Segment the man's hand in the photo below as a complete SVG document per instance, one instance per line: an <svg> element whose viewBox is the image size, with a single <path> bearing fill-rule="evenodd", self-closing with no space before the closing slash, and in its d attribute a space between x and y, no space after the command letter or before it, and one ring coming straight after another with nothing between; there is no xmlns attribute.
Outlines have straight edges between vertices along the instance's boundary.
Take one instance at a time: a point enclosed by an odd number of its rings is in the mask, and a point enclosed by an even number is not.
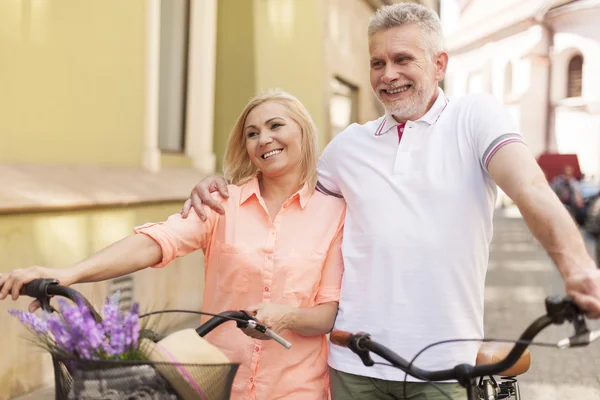
<svg viewBox="0 0 600 400"><path fill-rule="evenodd" d="M38 266L34 266L24 269L19 269L6 273L0 274L0 300L4 300L10 293L12 300L17 300L26 284L36 279L57 279L62 286L69 286L74 283L74 278L70 270L62 269L52 269ZM36 300L29 305L29 311L33 312L40 308L40 302Z"/></svg>
<svg viewBox="0 0 600 400"><path fill-rule="evenodd" d="M575 302L586 315L589 318L596 319L600 318L600 270L596 268L588 268L590 269L580 270L565 278L566 294L574 297Z"/></svg>
<svg viewBox="0 0 600 400"><path fill-rule="evenodd" d="M200 181L193 189L188 200L184 204L183 208L181 211L182 218L187 218L192 207L193 207L201 220L206 221L207 217L202 204L206 205L218 213L223 215L225 211L219 202L214 199L211 194L213 192L219 192L224 199L229 197L227 186L227 182L222 176L209 176Z"/></svg>
<svg viewBox="0 0 600 400"><path fill-rule="evenodd" d="M277 334L286 329L288 329L292 326L293 316L297 308L271 303L265 303L250 307L249 306L246 310L258 320L262 324ZM270 340L271 338L253 329L243 329L244 333L253 338L264 340Z"/></svg>

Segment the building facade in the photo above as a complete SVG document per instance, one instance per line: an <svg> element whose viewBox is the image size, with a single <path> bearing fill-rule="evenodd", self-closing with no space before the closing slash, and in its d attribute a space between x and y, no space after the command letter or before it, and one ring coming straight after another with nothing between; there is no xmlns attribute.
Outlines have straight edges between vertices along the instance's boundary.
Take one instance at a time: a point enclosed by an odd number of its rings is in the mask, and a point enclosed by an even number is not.
<svg viewBox="0 0 600 400"><path fill-rule="evenodd" d="M505 104L512 114L535 157L545 152L574 153L578 155L582 170L591 179L600 177L600 80L593 71L600 65L600 30L597 23L600 13L600 3L592 0L538 0L494 2L473 0L462 2L462 11L458 30L447 37L450 60L445 86L451 96L480 91L492 93Z"/></svg>

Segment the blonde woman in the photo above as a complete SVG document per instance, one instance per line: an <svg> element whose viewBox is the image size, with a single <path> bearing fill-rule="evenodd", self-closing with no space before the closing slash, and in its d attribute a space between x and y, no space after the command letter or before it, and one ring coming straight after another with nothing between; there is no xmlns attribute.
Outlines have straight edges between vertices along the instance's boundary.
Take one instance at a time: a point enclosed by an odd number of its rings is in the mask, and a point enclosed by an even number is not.
<svg viewBox="0 0 600 400"><path fill-rule="evenodd" d="M225 156L224 171L232 185L228 185L229 197L221 200L223 216L206 207L207 218L203 222L194 211L185 220L178 214L170 216L165 222L148 224L135 228L136 233L114 244L70 268L61 270L35 267L0 275L0 299L5 299L10 292L15 300L23 284L37 278L48 277L59 279L62 285L104 280L131 273L149 266L164 267L176 258L200 249L205 253L205 286L203 311L217 313L226 310L246 309L256 313L256 317L293 344L289 350L265 337L248 337L232 324L223 325L205 338L223 350L230 359L241 363L233 386L232 399L327 399L329 395L326 334L332 329L337 310L343 269L341 250L342 230L345 208L343 200L316 192L316 134L314 125L306 109L295 97L281 91L271 91L253 98L243 110L230 136Z"/></svg>

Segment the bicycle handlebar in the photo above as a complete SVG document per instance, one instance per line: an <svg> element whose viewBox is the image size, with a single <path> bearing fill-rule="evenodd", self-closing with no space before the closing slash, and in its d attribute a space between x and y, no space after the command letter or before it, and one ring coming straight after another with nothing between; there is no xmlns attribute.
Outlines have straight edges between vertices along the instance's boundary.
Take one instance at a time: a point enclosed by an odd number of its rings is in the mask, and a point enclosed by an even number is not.
<svg viewBox="0 0 600 400"><path fill-rule="evenodd" d="M27 296L35 298L41 303L42 309L48 312L52 312L57 311L49 304L49 299L54 296L60 296L65 297L76 303L83 302L90 310L96 322L101 322L102 319L95 309L83 295L74 289L69 287L61 286L57 280L49 279L36 279L25 285L23 291ZM196 329L199 336L204 336L223 323L229 321L233 320L237 321L238 328L252 328L270 337L277 342L288 349L291 347L291 343L265 326L261 324L251 315L244 311L225 311L210 319ZM146 332L146 334L155 341L161 340L162 336L152 332Z"/></svg>
<svg viewBox="0 0 600 400"><path fill-rule="evenodd" d="M204 336L225 321L233 319L237 320L237 324L238 328L252 328L257 330L260 332L265 334L280 344L288 349L291 347L291 343L290 343L282 337L265 326L258 323L254 317L245 311L225 311L212 318L195 330L200 336ZM247 321L243 322L239 320Z"/></svg>
<svg viewBox="0 0 600 400"><path fill-rule="evenodd" d="M587 328L583 314L575 304L572 297L548 297L545 302L547 314L537 319L524 331L519 340L507 356L502 360L493 364L474 366L467 364L460 364L451 369L432 371L420 369L381 344L371 340L370 335L366 333L353 334L348 332L335 330L330 334L330 340L333 344L348 348L358 355L366 366L375 365L369 353L374 353L410 375L421 380L436 381L456 380L465 387L474 378L495 375L511 367L516 363L527 348L532 339L545 328L552 324L561 324L566 321L572 323L575 328L575 335L568 339L564 339L558 342L557 347L582 346L588 344L599 336L599 332L590 332Z"/></svg>

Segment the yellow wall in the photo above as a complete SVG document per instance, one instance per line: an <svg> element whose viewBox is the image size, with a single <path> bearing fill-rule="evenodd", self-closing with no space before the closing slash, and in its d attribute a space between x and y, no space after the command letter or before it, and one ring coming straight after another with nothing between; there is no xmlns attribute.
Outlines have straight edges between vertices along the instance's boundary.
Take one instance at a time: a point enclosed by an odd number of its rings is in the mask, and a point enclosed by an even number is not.
<svg viewBox="0 0 600 400"><path fill-rule="evenodd" d="M145 20L145 0L1 0L0 5L0 103L0 162L71 163L113 165L141 165L143 132Z"/></svg>
<svg viewBox="0 0 600 400"><path fill-rule="evenodd" d="M217 159L217 170L221 169L223 157L230 132L244 106L255 93L255 52L254 39L253 0L219 0L217 14L217 34L215 98L214 127L214 148Z"/></svg>
<svg viewBox="0 0 600 400"><path fill-rule="evenodd" d="M358 88L358 122L363 123L378 118L385 112L371 89L367 30L369 21L374 12L373 8L362 0L328 0L327 17L325 30L326 38L326 49L327 71L330 77L338 77Z"/></svg>
<svg viewBox="0 0 600 400"><path fill-rule="evenodd" d="M326 4L321 0L256 0L254 17L256 52L256 86L258 90L265 90L274 87L278 87L289 92L300 99L308 109L320 133L320 149L326 144L325 138L326 120L325 86L327 82L325 76L323 21Z"/></svg>
<svg viewBox="0 0 600 400"><path fill-rule="evenodd" d="M171 204L139 207L109 209L64 213L23 214L0 217L0 272L35 265L41 265L58 268L67 266L116 241L131 233L133 226L150 221L162 221L170 214L180 211L180 202ZM0 301L0 324L2 331L0 338L0 399L6 399L25 393L42 385L52 382L52 368L49 362L49 357L26 341L27 332L18 321L6 312L11 308L25 310L30 300L23 298L16 302ZM177 260L164 269L148 269L134 274L134 288L136 299L140 302L141 310L159 310L167 308L200 309L203 289L203 256L201 251ZM107 294L108 287L107 283L76 285L95 305L100 305ZM191 318L179 315L160 319L161 327L173 326Z"/></svg>
<svg viewBox="0 0 600 400"><path fill-rule="evenodd" d="M287 91L299 98L305 105L311 114L320 132L324 131L326 106L323 84L325 80L323 55L322 22L324 6L321 0L245 0L219 0L218 7L217 62L215 100L215 150L218 167L221 167L227 140L231 129L243 108L251 97L261 91L276 87ZM326 144L322 140L321 149Z"/></svg>

